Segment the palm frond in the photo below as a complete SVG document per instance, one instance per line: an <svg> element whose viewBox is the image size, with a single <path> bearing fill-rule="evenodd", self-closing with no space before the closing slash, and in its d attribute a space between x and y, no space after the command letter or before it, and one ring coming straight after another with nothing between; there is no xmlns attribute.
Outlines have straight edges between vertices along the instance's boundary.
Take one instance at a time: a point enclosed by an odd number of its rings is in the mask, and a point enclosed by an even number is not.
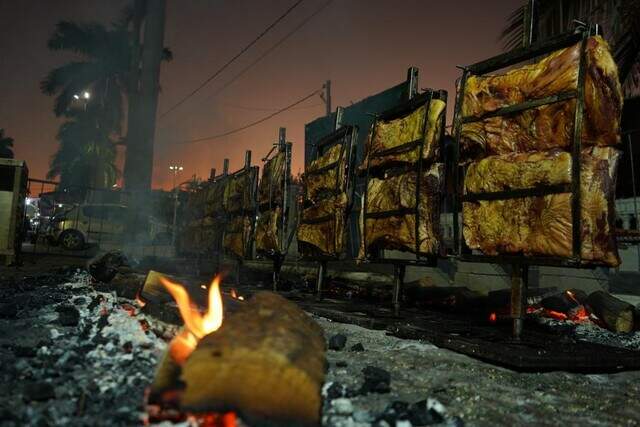
<svg viewBox="0 0 640 427"><path fill-rule="evenodd" d="M95 23L85 24L81 24L69 21L62 21L57 24L54 32L50 38L47 45L50 50L67 50L82 55L90 57L100 50L100 46L104 46L108 37L108 30L104 25Z"/></svg>

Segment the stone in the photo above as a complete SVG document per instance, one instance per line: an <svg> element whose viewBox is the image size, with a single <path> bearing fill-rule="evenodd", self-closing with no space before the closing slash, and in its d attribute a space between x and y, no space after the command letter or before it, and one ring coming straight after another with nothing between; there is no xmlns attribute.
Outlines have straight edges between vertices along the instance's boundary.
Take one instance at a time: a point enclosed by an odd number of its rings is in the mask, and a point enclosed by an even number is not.
<svg viewBox="0 0 640 427"><path fill-rule="evenodd" d="M345 346L347 341L347 337L343 334L336 334L331 337L329 341L328 348L331 350L339 351L343 350Z"/></svg>
<svg viewBox="0 0 640 427"><path fill-rule="evenodd" d="M354 345L350 348L350 351L355 352L361 352L366 350L362 344L362 343L358 343Z"/></svg>
<svg viewBox="0 0 640 427"><path fill-rule="evenodd" d="M353 420L359 423L372 423L375 419L375 418L370 412L362 410L358 410L353 413Z"/></svg>
<svg viewBox="0 0 640 427"><path fill-rule="evenodd" d="M337 361L335 362L336 367L347 367L348 365L349 364L345 361L341 360Z"/></svg>

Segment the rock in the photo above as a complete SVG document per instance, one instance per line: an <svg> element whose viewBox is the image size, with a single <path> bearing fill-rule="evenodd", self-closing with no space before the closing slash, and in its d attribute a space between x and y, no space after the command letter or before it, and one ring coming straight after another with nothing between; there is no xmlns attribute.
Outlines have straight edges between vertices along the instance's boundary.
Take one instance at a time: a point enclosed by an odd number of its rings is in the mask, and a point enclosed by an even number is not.
<svg viewBox="0 0 640 427"><path fill-rule="evenodd" d="M337 334L333 336L332 336L329 341L328 348L331 350L339 351L343 350L345 346L347 341L347 337L345 335L341 334Z"/></svg>
<svg viewBox="0 0 640 427"><path fill-rule="evenodd" d="M55 397L54 388L50 383L40 382L33 383L28 383L25 385L23 390L25 398L30 401L43 401L48 400Z"/></svg>
<svg viewBox="0 0 640 427"><path fill-rule="evenodd" d="M389 372L383 369L372 366L367 366L362 371L364 375L364 382L361 388L361 394L376 393L390 393L390 384L391 378Z"/></svg>
<svg viewBox="0 0 640 427"><path fill-rule="evenodd" d="M77 326L79 321L80 315L78 309L71 305L61 305L55 308L58 313L58 322L63 326Z"/></svg>
<svg viewBox="0 0 640 427"><path fill-rule="evenodd" d="M334 399L331 403L332 410L339 415L351 415L353 412L353 406L350 399L345 398L341 397L341 398Z"/></svg>
<svg viewBox="0 0 640 427"><path fill-rule="evenodd" d="M324 393L328 400L331 400L346 396L346 387L340 383L334 382L329 385L324 391Z"/></svg>
<svg viewBox="0 0 640 427"><path fill-rule="evenodd" d="M341 361L336 361L336 367L347 367L348 365L349 364L345 361L339 360Z"/></svg>
<svg viewBox="0 0 640 427"><path fill-rule="evenodd" d="M426 399L412 404L409 408L408 413L409 417L408 418L414 426L423 426L442 423L444 420L443 414L441 414L432 407L428 407Z"/></svg>
<svg viewBox="0 0 640 427"><path fill-rule="evenodd" d="M350 348L350 351L355 352L360 352L365 351L365 350L364 346L360 343L358 343L354 345Z"/></svg>

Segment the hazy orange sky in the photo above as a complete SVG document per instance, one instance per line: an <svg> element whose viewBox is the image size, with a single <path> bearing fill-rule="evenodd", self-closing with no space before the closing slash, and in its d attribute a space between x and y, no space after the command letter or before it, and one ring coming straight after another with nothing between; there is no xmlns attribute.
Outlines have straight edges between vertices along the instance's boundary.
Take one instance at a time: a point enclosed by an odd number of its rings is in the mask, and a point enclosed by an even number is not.
<svg viewBox="0 0 640 427"><path fill-rule="evenodd" d="M184 145L180 141L224 132L258 119L291 103L321 86L325 80L332 79L333 106L347 105L403 81L409 65L420 67L420 87L445 88L453 99L455 79L460 75L455 66L475 62L498 53L502 50L498 37L509 15L521 2L516 0L464 1L398 0L336 0L302 29L250 71L218 95L213 95L216 90L322 4L325 0L306 0L252 49L188 102L158 122L154 163L154 186L168 188L171 184L168 166L175 162L184 166L183 179L195 174L206 179L212 166L221 171L223 158L230 158L232 171L242 167L245 149L253 150L254 163L264 156L277 137L279 126L287 127L289 141L293 142L293 172L303 169L304 124L325 113L320 97L308 100L299 107L243 132L213 141ZM15 140L16 157L27 161L32 178L44 178L49 160L57 146L55 136L60 122L52 113L53 99L39 93L39 82L50 69L73 59L73 55L47 51L46 43L57 21L64 20L111 22L127 0L50 0L37 2L0 2L0 23L3 33L0 42L0 127ZM295 0L250 1L168 0L165 44L173 50L174 60L162 66L159 112L163 112L202 82L288 8Z"/></svg>

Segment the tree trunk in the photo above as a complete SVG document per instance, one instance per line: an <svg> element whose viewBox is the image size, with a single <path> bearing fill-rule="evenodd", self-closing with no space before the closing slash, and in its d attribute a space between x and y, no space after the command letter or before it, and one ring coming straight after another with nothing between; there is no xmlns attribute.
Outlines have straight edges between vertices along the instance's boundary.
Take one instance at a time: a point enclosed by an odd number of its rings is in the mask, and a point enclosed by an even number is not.
<svg viewBox="0 0 640 427"><path fill-rule="evenodd" d="M153 161L153 149L159 85L160 64L162 60L166 4L165 0L146 1L147 10L144 27L144 37L142 53L142 68L140 78L140 92L138 108L134 108L137 117L132 117L131 130L128 135L127 159L129 176L127 177L126 188L138 192L148 192L151 188Z"/></svg>

